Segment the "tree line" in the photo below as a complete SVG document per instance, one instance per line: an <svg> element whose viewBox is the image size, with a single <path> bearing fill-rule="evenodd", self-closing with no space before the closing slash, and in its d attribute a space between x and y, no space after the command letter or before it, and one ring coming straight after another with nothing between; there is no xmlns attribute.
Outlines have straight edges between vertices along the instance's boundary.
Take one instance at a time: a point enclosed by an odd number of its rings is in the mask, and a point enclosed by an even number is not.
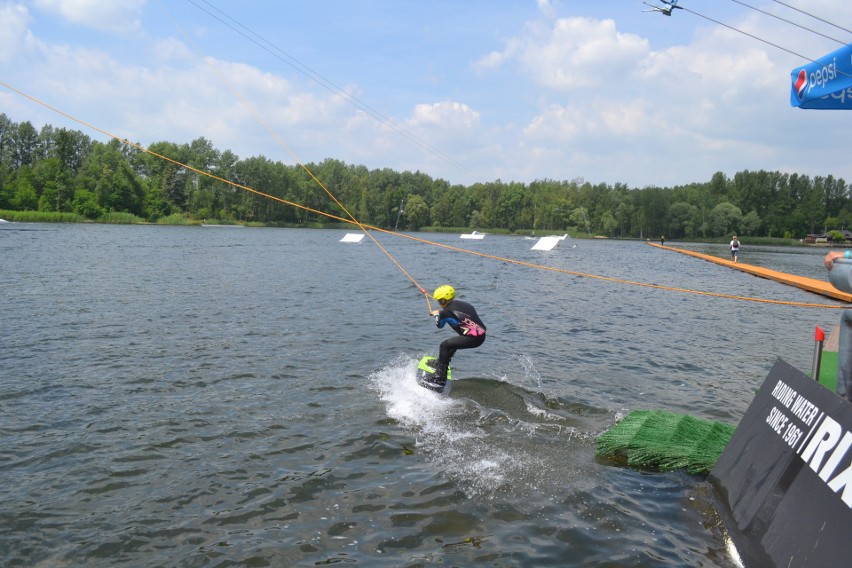
<svg viewBox="0 0 852 568"><path fill-rule="evenodd" d="M255 222L268 224L321 226L334 222L323 215L263 197L193 171L184 165L286 201L346 218L345 214L312 178L307 169L362 223L399 230L445 227L515 231L531 230L582 233L625 238L701 238L740 235L791 238L851 226L850 186L840 178L761 171L741 171L730 178L719 171L707 182L671 187L630 188L624 184L593 184L578 178L563 181L544 179L529 183L494 181L458 186L419 172L367 168L329 158L320 163L290 166L259 156L242 159L229 150L219 150L203 137L181 144L165 141L154 143L148 149L169 161L113 139L103 144L78 131L44 125L39 131L29 122L16 123L0 113L0 209L19 211L68 212L95 220L111 213L124 213L152 222L175 214L192 220L215 219L224 222Z"/></svg>

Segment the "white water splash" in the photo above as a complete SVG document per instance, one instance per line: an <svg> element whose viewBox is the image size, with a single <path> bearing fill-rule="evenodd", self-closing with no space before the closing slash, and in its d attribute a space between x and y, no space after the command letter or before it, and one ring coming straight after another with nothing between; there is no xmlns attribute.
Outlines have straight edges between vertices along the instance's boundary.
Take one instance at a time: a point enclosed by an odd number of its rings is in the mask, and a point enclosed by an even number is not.
<svg viewBox="0 0 852 568"><path fill-rule="evenodd" d="M452 407L457 404L452 398L444 396L419 386L416 381L417 360L405 355L400 355L381 369L373 373L370 378L380 397L387 405L388 415L408 427L414 427L429 433L440 432L448 414L452 414Z"/></svg>
<svg viewBox="0 0 852 568"><path fill-rule="evenodd" d="M468 495L483 497L492 496L507 486L514 486L517 480L528 476L530 471L540 467L539 460L516 447L506 448L503 442L495 438L494 432L481 426L482 410L475 402L466 399L443 396L423 388L416 383L417 359L402 355L371 375L371 383L387 406L388 416L396 420L414 435L418 450L450 478L455 480Z"/></svg>

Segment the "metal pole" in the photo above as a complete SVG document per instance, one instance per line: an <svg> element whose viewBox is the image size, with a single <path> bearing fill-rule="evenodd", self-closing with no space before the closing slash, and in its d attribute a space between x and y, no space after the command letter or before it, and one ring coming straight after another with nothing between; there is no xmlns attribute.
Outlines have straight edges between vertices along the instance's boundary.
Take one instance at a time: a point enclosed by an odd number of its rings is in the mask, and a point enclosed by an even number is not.
<svg viewBox="0 0 852 568"><path fill-rule="evenodd" d="M825 337L824 331L818 326L815 327L815 346L812 370L812 378L818 382L819 382L819 376L821 360L821 354L822 354Z"/></svg>
<svg viewBox="0 0 852 568"><path fill-rule="evenodd" d="M403 213L403 208L404 198L403 198L400 203L398 210L398 214L397 216L394 231L398 230L398 224L402 211Z"/></svg>

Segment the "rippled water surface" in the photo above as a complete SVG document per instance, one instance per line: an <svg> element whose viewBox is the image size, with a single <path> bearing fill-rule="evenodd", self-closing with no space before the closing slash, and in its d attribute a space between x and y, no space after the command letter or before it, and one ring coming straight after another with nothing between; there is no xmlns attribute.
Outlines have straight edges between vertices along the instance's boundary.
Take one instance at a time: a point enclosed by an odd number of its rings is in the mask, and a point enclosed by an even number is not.
<svg viewBox="0 0 852 568"><path fill-rule="evenodd" d="M568 239L551 252L531 251L531 239L490 235L481 241L460 241L457 235L415 235L453 246L573 272L546 271L383 234L376 237L424 288L451 282L476 307L488 326L489 338L479 350L459 352L453 362L456 381L451 398L441 398L414 385L415 362L451 333L434 327L422 295L374 243L342 244L342 232L314 230L133 226L6 224L0 226L0 297L3 324L0 361L0 561L5 566L312 566L347 562L369 566L734 566L704 477L636 471L594 458L595 437L632 409L660 408L736 424L777 356L806 371L810 367L814 324L829 330L840 315L836 310L736 301L585 277L590 274L650 284L795 302L832 303L815 295L642 243ZM743 246L741 260L822 279L821 250ZM725 246L703 248L725 256Z"/></svg>

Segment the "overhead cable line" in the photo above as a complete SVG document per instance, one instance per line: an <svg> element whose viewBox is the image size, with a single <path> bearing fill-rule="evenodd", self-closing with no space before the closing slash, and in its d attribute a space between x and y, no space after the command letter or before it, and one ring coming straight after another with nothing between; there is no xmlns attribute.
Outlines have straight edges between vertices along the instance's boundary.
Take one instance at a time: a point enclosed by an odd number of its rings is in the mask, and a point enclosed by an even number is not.
<svg viewBox="0 0 852 568"><path fill-rule="evenodd" d="M0 80L1 86L72 121L155 157L209 178L268 199L340 222L356 225L369 234L374 231L453 251L507 263L574 276L613 283L727 299L769 304L826 309L848 309L848 305L836 305L777 300L695 290L684 288L640 282L564 269L513 259L436 242L363 223L326 212L271 195L198 168L191 166L159 153L84 121ZM411 276L403 270L409 279L417 285Z"/></svg>
<svg viewBox="0 0 852 568"><path fill-rule="evenodd" d="M682 7L683 10L692 14L739 33L786 52L796 56L813 62L814 60L810 58L791 50L772 42L740 29L685 7Z"/></svg>
<svg viewBox="0 0 852 568"><path fill-rule="evenodd" d="M379 248L393 263L417 288L425 297L428 311L431 315L432 309L431 303L428 293L406 269L401 265L387 249L380 244L370 232L358 220L316 176L307 165L302 162L295 153L278 135L254 107L230 81L220 73L218 68L213 67L219 78L255 117L259 124L267 131L310 177L338 206L350 219L346 221L357 225ZM188 44L192 46L197 52L201 52L164 6L159 2L160 7L172 20L175 26L184 36ZM219 177L221 181L227 181ZM198 173L203 173L194 169Z"/></svg>
<svg viewBox="0 0 852 568"><path fill-rule="evenodd" d="M776 48L812 63L820 63L815 59L811 58L794 51L772 42L750 33L695 11L685 7L681 8L685 11L712 22L736 32ZM847 73L839 69L835 69L837 74L846 76L852 78L852 74Z"/></svg>
<svg viewBox="0 0 852 568"><path fill-rule="evenodd" d="M772 0L776 3L791 9L805 15L839 29L847 32L852 34L852 31L820 17L809 13L796 7L781 1L777 0Z"/></svg>
<svg viewBox="0 0 852 568"><path fill-rule="evenodd" d="M457 168L475 177L482 177L480 173L473 170L441 151L358 98L336 85L330 80L297 59L220 9L213 6L206 0L200 0L210 8L209 10L200 5L194 0L187 0L188 2L281 61L342 99L368 114L377 121ZM214 14L211 10L218 12L221 16Z"/></svg>
<svg viewBox="0 0 852 568"><path fill-rule="evenodd" d="M730 1L766 15L799 28L815 34L838 43L845 46L848 43L827 35L792 21L784 18L772 13L738 0L730 0Z"/></svg>

